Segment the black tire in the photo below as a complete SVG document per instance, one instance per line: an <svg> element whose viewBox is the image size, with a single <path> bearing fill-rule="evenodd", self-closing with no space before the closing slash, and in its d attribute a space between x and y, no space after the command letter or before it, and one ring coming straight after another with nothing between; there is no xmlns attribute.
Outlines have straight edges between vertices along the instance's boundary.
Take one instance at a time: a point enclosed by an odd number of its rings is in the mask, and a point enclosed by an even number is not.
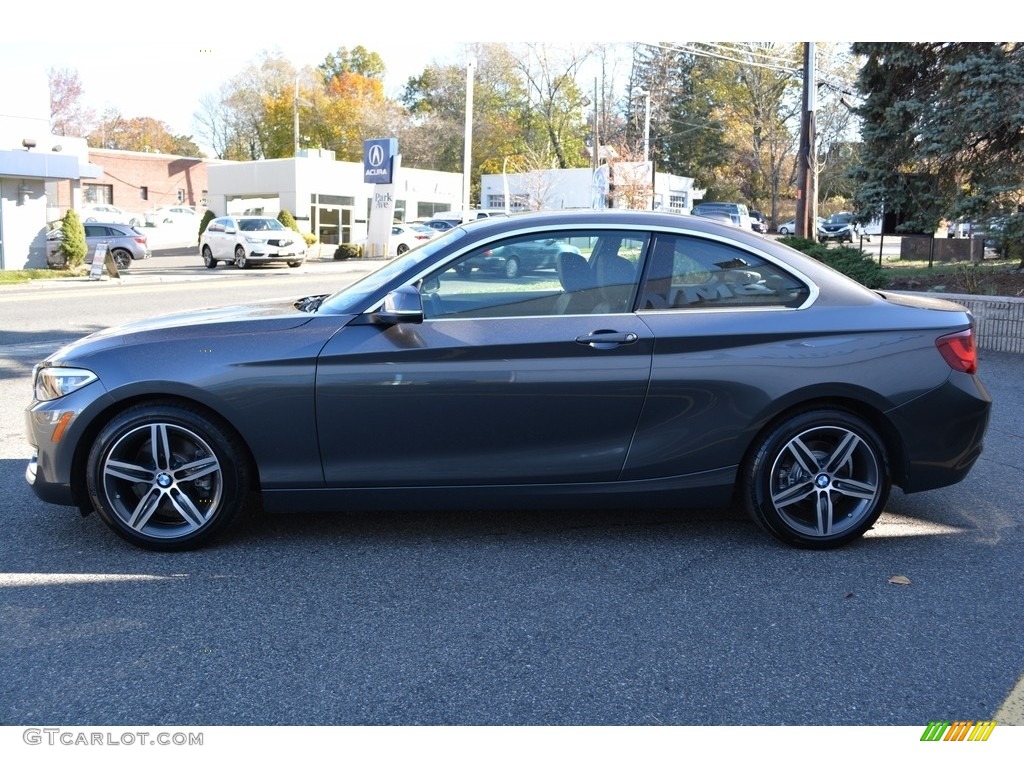
<svg viewBox="0 0 1024 768"><path fill-rule="evenodd" d="M246 253L242 245L237 245L235 251L234 265L240 269L245 269L249 268L250 264L246 257Z"/></svg>
<svg viewBox="0 0 1024 768"><path fill-rule="evenodd" d="M119 271L120 270L126 270L130 268L132 261L131 254L127 251L123 249L114 249L111 253L112 258Z"/></svg>
<svg viewBox="0 0 1024 768"><path fill-rule="evenodd" d="M213 258L212 251L208 245L205 245L202 250L202 257L205 265L208 269L212 269L216 268L218 263L216 259Z"/></svg>
<svg viewBox="0 0 1024 768"><path fill-rule="evenodd" d="M409 250L409 246L404 243L399 243L396 248L396 255L401 256Z"/></svg>
<svg viewBox="0 0 1024 768"><path fill-rule="evenodd" d="M505 260L504 267L504 276L509 279L514 279L520 275L520 262L516 256L510 256Z"/></svg>
<svg viewBox="0 0 1024 768"><path fill-rule="evenodd" d="M891 486L888 458L884 443L872 427L856 415L842 410L825 409L800 414L786 420L769 431L756 447L742 471L741 484L743 500L748 512L765 530L784 543L798 547L816 549L834 548L860 537L874 525L884 508Z"/></svg>
<svg viewBox="0 0 1024 768"><path fill-rule="evenodd" d="M780 235L785 236L789 235L790 234L788 228L784 227L780 227L778 231Z"/></svg>
<svg viewBox="0 0 1024 768"><path fill-rule="evenodd" d="M122 538L142 548L166 551L194 548L208 542L236 518L244 503L248 488L247 452L230 430L191 407L165 403L153 403L136 405L117 415L102 429L91 447L86 466L88 491L91 502L105 523Z"/></svg>
<svg viewBox="0 0 1024 768"><path fill-rule="evenodd" d="M301 266L302 266L303 262L301 261L291 261L287 263L290 268L297 268Z"/></svg>

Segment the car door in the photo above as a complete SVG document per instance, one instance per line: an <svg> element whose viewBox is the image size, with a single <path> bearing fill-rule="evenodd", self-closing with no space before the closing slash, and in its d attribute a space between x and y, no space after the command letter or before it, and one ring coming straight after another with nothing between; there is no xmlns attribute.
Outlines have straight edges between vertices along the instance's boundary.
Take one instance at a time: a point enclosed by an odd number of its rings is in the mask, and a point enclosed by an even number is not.
<svg viewBox="0 0 1024 768"><path fill-rule="evenodd" d="M422 324L351 324L333 337L319 357L316 390L320 446L328 486L577 483L615 480L622 469L644 401L650 377L653 335L632 311L640 269L618 253L642 254L645 239L633 233L582 233L572 240L586 246L573 257L593 260L602 247L610 265L618 257L619 273L610 267L599 277L594 261L583 267L593 272L595 281L569 286L582 303L568 313L567 291L556 273L517 276L466 274L460 262L480 255L471 250L420 282L426 315Z"/></svg>
<svg viewBox="0 0 1024 768"><path fill-rule="evenodd" d="M784 388L801 356L818 357L820 352L793 343L794 338L807 333L806 321L797 310L812 300L812 287L787 270L754 253L711 238L692 235L658 234L654 240L637 311L656 337L650 389L622 479L638 480L690 473L711 473L738 465L757 414L769 408L774 394Z"/></svg>
<svg viewBox="0 0 1024 768"><path fill-rule="evenodd" d="M229 234L228 229L234 230L236 226L234 219L227 217L217 219L210 224L211 234L208 241L216 259L229 261L234 259L234 233Z"/></svg>

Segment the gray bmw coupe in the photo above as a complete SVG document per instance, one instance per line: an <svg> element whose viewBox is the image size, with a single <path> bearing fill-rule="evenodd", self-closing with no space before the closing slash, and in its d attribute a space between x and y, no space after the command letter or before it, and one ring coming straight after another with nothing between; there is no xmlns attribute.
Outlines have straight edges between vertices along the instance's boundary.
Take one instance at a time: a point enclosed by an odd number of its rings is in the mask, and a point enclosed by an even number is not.
<svg viewBox="0 0 1024 768"><path fill-rule="evenodd" d="M25 476L42 500L98 513L116 534L144 548L177 549L201 545L222 532L260 495L267 511L604 507L667 506L743 505L764 529L788 545L835 548L864 534L882 514L892 483L911 493L952 484L964 479L981 452L991 402L978 376L971 315L962 307L939 299L874 292L787 247L746 231L697 217L631 211L571 211L493 218L457 226L336 293L256 306L237 306L165 317L95 333L54 353L36 367L26 427L35 452ZM564 243L548 262L529 272L467 270L497 248L514 253Z"/></svg>

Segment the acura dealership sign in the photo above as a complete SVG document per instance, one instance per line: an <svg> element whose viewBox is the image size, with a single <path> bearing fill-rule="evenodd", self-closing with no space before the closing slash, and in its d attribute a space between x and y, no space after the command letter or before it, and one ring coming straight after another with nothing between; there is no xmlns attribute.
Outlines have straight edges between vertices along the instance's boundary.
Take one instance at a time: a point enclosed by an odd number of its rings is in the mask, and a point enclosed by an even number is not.
<svg viewBox="0 0 1024 768"><path fill-rule="evenodd" d="M389 184L393 182L393 160L397 152L397 138L364 140L364 182L375 184Z"/></svg>

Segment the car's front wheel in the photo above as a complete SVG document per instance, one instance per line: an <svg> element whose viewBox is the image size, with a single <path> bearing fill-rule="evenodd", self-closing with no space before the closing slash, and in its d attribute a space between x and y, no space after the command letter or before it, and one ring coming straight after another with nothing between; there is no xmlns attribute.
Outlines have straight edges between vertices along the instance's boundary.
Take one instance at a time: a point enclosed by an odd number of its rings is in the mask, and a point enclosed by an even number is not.
<svg viewBox="0 0 1024 768"><path fill-rule="evenodd" d="M111 253L112 259L119 270L126 270L130 268L132 260L129 252L123 249L114 249Z"/></svg>
<svg viewBox="0 0 1024 768"><path fill-rule="evenodd" d="M837 547L861 536L874 525L884 508L891 486L887 453L884 443L875 430L858 416L842 410L822 409L793 416L769 431L756 447L744 467L741 482L743 498L747 510L758 523L779 540L798 547L821 549Z"/></svg>
<svg viewBox="0 0 1024 768"><path fill-rule="evenodd" d="M234 265L240 269L246 269L250 266L244 249L241 245L238 245L235 250Z"/></svg>
<svg viewBox="0 0 1024 768"><path fill-rule="evenodd" d="M516 256L510 256L505 260L504 267L504 274L506 278L511 279L518 277L521 270L520 262Z"/></svg>
<svg viewBox="0 0 1024 768"><path fill-rule="evenodd" d="M136 405L119 414L101 430L91 449L87 461L87 489L93 505L107 525L120 536L136 545L153 550L178 550L201 545L227 526L242 508L249 482L245 450L231 431L193 408L166 403Z"/></svg>
<svg viewBox="0 0 1024 768"><path fill-rule="evenodd" d="M215 269L218 263L213 257L212 251L208 245L205 245L202 250L202 256L205 266L210 269Z"/></svg>

